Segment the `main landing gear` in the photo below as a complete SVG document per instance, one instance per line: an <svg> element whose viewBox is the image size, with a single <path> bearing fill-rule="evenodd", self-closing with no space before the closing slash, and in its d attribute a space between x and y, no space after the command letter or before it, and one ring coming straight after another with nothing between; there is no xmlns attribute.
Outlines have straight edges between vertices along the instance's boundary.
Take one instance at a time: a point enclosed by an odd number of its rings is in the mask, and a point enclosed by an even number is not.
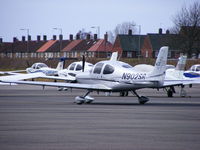
<svg viewBox="0 0 200 150"><path fill-rule="evenodd" d="M137 96L138 98L138 100L140 104L144 104L149 101L149 98L144 96L139 96L134 89L132 92L131 90L132 94L133 94Z"/></svg>
<svg viewBox="0 0 200 150"><path fill-rule="evenodd" d="M166 89L167 93L168 98L169 97L173 97L173 93L177 93L175 91L175 89L172 85L171 87L168 88L170 89Z"/></svg>
<svg viewBox="0 0 200 150"><path fill-rule="evenodd" d="M93 102L94 100L95 99L90 96L87 95L91 92L93 91L89 91L83 96L79 96L75 97L75 103L77 104L81 104L85 103L89 104Z"/></svg>

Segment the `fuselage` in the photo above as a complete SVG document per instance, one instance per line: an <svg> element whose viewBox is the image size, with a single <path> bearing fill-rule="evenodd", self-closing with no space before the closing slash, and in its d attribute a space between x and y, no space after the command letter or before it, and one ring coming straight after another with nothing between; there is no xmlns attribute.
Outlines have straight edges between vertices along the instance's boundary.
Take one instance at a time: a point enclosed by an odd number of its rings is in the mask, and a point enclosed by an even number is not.
<svg viewBox="0 0 200 150"><path fill-rule="evenodd" d="M146 79L149 79L150 72L143 72L135 71L132 66L126 63L119 61L101 61L96 64L90 72L80 73L76 76L78 83L93 84L103 84L112 89L112 91L118 91L127 90L125 91L142 88L153 87L155 83L147 81ZM157 87L157 82L156 85Z"/></svg>
<svg viewBox="0 0 200 150"><path fill-rule="evenodd" d="M45 74L45 75L52 76L58 75L58 70L57 69L49 68L46 64L42 63L34 63L31 67L26 69L27 73L32 73L41 72Z"/></svg>

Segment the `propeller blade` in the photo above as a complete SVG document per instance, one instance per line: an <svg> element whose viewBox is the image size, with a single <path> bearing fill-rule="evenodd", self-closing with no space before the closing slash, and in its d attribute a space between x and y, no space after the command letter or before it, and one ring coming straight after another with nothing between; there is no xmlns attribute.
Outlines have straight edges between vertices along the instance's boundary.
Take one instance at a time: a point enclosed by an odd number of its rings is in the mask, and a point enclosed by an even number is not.
<svg viewBox="0 0 200 150"><path fill-rule="evenodd" d="M84 72L85 66L85 57L86 56L82 55L82 72Z"/></svg>

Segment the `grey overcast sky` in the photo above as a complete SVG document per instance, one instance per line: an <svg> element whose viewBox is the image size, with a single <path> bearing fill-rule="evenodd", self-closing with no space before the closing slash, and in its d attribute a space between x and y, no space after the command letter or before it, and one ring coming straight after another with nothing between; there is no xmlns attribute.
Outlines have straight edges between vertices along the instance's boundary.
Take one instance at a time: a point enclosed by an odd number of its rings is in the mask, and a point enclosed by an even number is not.
<svg viewBox="0 0 200 150"><path fill-rule="evenodd" d="M183 5L187 6L198 0L0 0L0 19L1 17L0 26L0 37L2 37L4 41L12 41L13 37L17 37L21 41L21 36L26 35L26 31L19 30L22 28L28 28L33 40L35 40L37 35L47 35L47 39L51 39L53 34L57 35L60 34L60 30L54 30L55 27L62 28L64 39L68 39L69 34L76 34L80 30L84 28L87 31L98 32L91 26L100 26L101 38L105 32L110 30L113 31L116 25L126 21L134 21L137 25L141 25L141 34L154 33L158 32L158 28L162 27L164 31L169 28L173 26L172 17L180 10Z"/></svg>

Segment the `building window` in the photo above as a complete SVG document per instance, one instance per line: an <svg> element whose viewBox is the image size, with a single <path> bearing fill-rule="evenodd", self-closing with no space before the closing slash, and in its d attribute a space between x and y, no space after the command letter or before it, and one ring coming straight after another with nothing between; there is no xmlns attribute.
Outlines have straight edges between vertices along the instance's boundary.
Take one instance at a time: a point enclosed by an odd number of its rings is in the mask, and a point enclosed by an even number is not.
<svg viewBox="0 0 200 150"><path fill-rule="evenodd" d="M148 50L146 50L145 56L147 59L148 55Z"/></svg>

